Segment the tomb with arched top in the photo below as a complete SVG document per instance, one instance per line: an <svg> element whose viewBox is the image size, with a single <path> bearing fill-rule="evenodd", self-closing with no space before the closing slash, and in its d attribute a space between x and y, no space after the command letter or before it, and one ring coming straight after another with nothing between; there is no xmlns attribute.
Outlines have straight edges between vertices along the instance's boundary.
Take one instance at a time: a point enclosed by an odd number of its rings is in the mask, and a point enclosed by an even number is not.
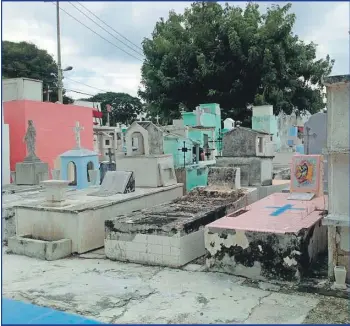
<svg viewBox="0 0 350 326"><path fill-rule="evenodd" d="M67 151L60 155L61 167L61 179L70 181L69 186L73 186L77 189L82 189L87 188L92 184L91 175L91 171L97 170L99 166L99 160L98 155L96 152L86 149L81 148ZM99 180L99 178L96 179Z"/></svg>
<svg viewBox="0 0 350 326"><path fill-rule="evenodd" d="M117 168L118 171L130 171L134 172L136 184L137 187L157 187L173 185L177 184L177 181L174 168L174 160L172 154L164 154L163 141L163 131L156 125L149 121L135 121L130 126L126 132L125 136L126 150L125 156L121 157L118 161Z"/></svg>

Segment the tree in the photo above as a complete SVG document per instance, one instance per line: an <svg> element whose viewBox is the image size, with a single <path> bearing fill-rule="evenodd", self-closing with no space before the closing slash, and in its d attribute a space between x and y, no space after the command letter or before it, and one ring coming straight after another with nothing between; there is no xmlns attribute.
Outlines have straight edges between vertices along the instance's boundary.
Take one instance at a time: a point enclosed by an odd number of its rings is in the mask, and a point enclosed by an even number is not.
<svg viewBox="0 0 350 326"><path fill-rule="evenodd" d="M308 110L313 113L324 107L322 100L323 77L329 75L334 63L328 56L324 59L316 60L316 44L306 43L299 39L292 31L296 17L289 12L291 5L280 6L274 5L267 10L266 14L261 14L257 4L249 3L244 10L227 4L223 7L216 2L195 2L182 15L171 11L168 20L161 19L157 22L151 37L143 40L143 49L146 58L141 69L141 81L142 87L139 91L139 95L146 103L151 111L169 120L179 117L181 107L191 111L200 103L215 102L221 104L223 118L230 117L242 121L244 125L250 125L251 115L247 108L250 105L272 104L276 115L282 110L288 114L296 107L301 111Z"/></svg>
<svg viewBox="0 0 350 326"><path fill-rule="evenodd" d="M2 41L2 74L3 78L28 78L42 80L44 91L47 91L48 86L52 91L50 94L50 101L55 103L58 99L57 90L57 78L52 74L57 74L57 65L52 56L45 50L40 49L35 45L24 41L19 43L6 41ZM72 99L66 96L63 99L64 104L74 103Z"/></svg>
<svg viewBox="0 0 350 326"><path fill-rule="evenodd" d="M140 114L143 110L143 105L138 97L134 97L125 93L120 93L109 92L105 93L100 93L86 100L92 102L101 102L101 109L103 113L103 122L106 123L107 119L107 112L106 105L108 104L112 106L110 116L110 125L114 126L118 123L129 124L136 119L138 114Z"/></svg>

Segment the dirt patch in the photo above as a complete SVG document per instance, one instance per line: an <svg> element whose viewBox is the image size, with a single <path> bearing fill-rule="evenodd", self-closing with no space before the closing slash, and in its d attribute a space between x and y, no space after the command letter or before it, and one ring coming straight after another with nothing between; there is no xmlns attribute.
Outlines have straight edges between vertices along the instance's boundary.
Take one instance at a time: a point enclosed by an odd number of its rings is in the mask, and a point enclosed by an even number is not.
<svg viewBox="0 0 350 326"><path fill-rule="evenodd" d="M350 304L348 299L344 299L331 297L325 297L319 296L320 301L316 307L309 312L308 316L304 320L303 324L350 324Z"/></svg>

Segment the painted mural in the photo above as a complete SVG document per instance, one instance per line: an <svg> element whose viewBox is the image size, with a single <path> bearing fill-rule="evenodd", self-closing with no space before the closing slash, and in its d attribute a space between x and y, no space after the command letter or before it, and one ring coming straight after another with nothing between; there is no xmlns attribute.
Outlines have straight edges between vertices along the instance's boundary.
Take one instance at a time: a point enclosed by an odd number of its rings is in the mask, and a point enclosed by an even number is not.
<svg viewBox="0 0 350 326"><path fill-rule="evenodd" d="M322 157L319 155L294 155L292 161L292 167L291 188L291 192L306 192L317 193L319 192L321 175L321 167Z"/></svg>

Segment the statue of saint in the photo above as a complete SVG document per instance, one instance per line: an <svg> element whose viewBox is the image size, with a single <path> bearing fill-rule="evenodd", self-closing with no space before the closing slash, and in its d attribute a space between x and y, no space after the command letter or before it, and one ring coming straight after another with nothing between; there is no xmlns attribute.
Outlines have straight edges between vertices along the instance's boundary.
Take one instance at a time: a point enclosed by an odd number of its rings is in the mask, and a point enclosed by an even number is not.
<svg viewBox="0 0 350 326"><path fill-rule="evenodd" d="M28 155L27 157L36 157L35 151L36 135L36 130L35 128L32 120L28 120L28 125L26 133L24 139L24 141L26 144Z"/></svg>

